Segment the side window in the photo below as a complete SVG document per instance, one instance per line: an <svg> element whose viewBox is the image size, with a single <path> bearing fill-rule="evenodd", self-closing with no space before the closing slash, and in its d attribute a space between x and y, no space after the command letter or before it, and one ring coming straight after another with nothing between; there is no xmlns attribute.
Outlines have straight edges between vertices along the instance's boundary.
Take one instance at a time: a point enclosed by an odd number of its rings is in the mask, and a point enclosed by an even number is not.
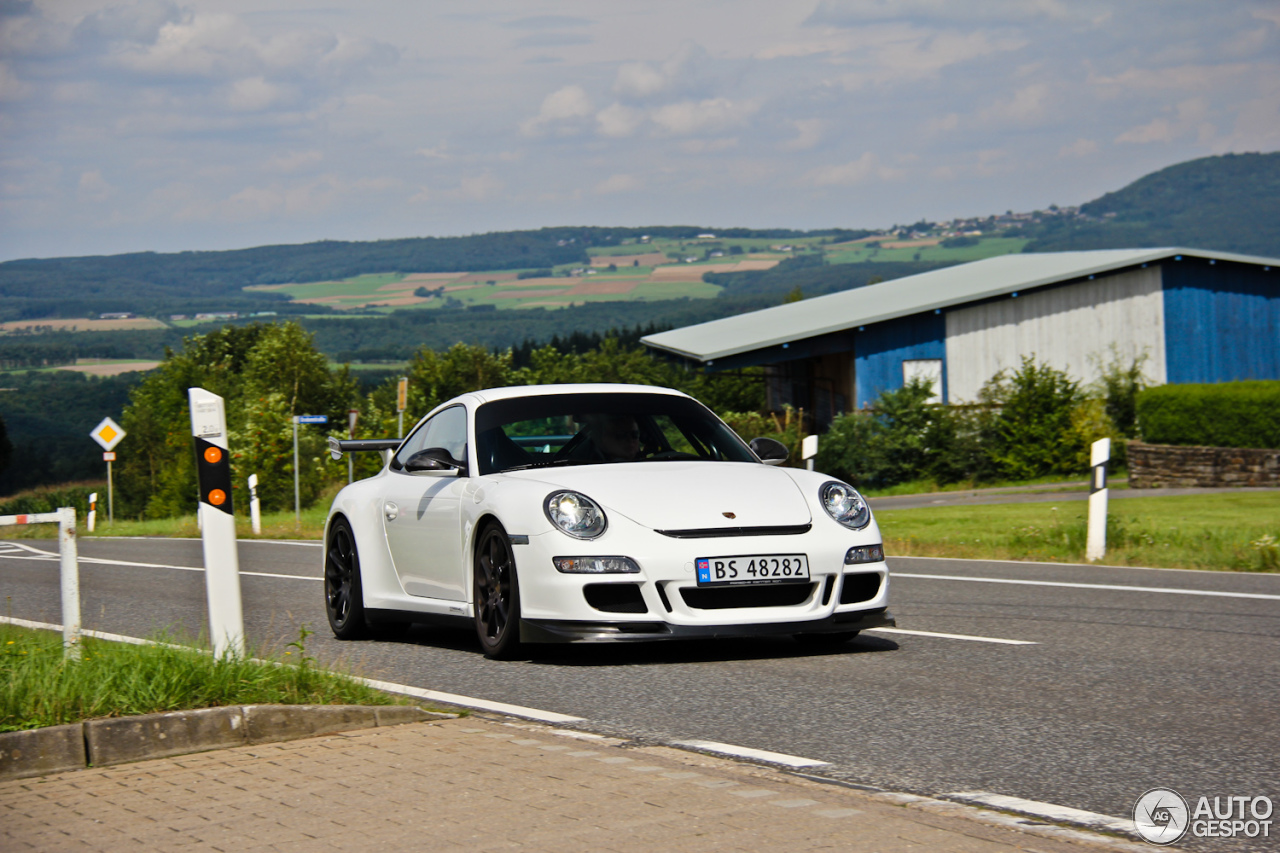
<svg viewBox="0 0 1280 853"><path fill-rule="evenodd" d="M466 408L462 406L454 406L443 411L434 416L413 433L393 459L391 467L397 470L401 469L405 461L415 453L424 449L440 447L446 449L454 459L460 462L466 462L467 428Z"/></svg>

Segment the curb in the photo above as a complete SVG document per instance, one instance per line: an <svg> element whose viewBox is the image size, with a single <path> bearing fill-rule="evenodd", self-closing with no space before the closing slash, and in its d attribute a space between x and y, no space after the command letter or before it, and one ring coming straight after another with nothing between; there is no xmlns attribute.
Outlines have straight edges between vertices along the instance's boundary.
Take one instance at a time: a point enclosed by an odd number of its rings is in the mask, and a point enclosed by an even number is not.
<svg viewBox="0 0 1280 853"><path fill-rule="evenodd" d="M240 705L85 721L80 723L0 734L0 781L8 780L239 746L294 740L329 733L402 724L435 719L454 719L456 714L432 712L411 706Z"/></svg>

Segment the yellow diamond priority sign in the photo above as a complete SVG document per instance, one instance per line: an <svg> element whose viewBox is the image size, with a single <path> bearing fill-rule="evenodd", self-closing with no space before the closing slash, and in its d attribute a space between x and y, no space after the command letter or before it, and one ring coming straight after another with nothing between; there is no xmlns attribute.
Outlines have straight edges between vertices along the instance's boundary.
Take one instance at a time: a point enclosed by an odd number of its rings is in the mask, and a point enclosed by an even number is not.
<svg viewBox="0 0 1280 853"><path fill-rule="evenodd" d="M108 416L91 431L90 436L106 451L111 452L127 433Z"/></svg>

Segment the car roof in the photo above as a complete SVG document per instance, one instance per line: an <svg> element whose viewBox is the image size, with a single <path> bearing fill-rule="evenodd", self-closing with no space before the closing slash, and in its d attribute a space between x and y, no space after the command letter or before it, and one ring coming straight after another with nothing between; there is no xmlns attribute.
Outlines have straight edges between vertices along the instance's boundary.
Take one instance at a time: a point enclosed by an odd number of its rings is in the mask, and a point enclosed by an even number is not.
<svg viewBox="0 0 1280 853"><path fill-rule="evenodd" d="M656 386L615 383L580 383L578 384L556 384L501 387L481 390L462 395L459 399L470 398L479 404L508 399L533 396L616 393L643 393L687 397L684 393L668 388Z"/></svg>

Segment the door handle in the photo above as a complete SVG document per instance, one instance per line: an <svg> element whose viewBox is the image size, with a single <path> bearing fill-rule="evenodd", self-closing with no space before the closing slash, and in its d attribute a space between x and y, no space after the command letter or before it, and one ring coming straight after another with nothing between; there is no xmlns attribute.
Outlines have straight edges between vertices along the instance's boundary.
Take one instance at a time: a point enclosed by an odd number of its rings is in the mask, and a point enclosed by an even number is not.
<svg viewBox="0 0 1280 853"><path fill-rule="evenodd" d="M393 521L398 517L399 507L393 502L388 501L384 503L384 515L387 521Z"/></svg>

